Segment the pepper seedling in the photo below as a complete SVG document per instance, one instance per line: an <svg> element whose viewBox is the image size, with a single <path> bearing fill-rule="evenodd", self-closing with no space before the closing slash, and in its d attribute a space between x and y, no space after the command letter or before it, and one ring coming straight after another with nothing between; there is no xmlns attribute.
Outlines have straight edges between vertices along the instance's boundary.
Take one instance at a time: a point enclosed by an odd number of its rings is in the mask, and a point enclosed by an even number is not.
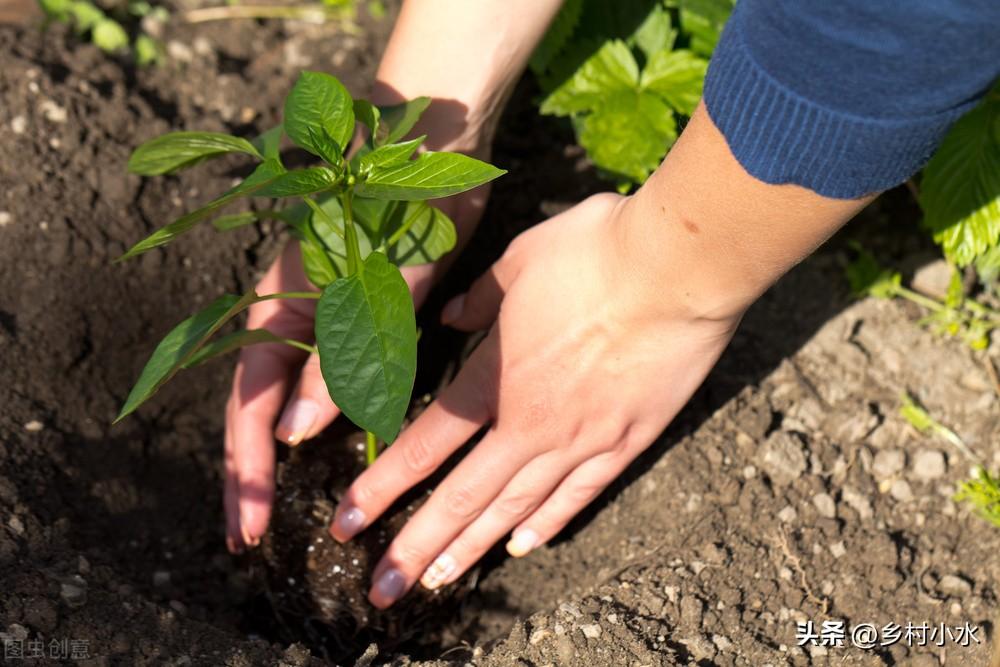
<svg viewBox="0 0 1000 667"><path fill-rule="evenodd" d="M430 102L423 97L390 107L378 107L365 100L354 100L335 77L319 72L303 72L285 100L283 123L251 141L221 133L174 132L149 140L134 151L128 163L129 171L146 176L172 173L229 153L245 153L260 162L246 179L214 200L164 226L128 250L119 261L164 245L208 219L229 203L244 196L297 200L288 206L219 217L212 224L223 232L266 218L282 221L300 245L306 277L321 291L259 295L252 290L243 295L223 295L173 329L156 347L121 409L116 422L133 412L179 371L240 347L262 343L282 343L317 353L330 396L346 417L369 433L369 463L375 458L376 437L390 444L398 435L408 407L416 372L417 333L413 300L398 267L435 261L455 247L456 233L451 219L425 201L461 193L498 177L507 172L462 154L427 151L413 158L425 137L404 140ZM271 299L316 299L315 347L306 341L285 339L265 329L244 330L210 340L225 323L252 304ZM320 165L288 170L282 163L278 149L284 136L322 161ZM344 152L355 133L356 120L366 125L370 136L351 159Z"/></svg>

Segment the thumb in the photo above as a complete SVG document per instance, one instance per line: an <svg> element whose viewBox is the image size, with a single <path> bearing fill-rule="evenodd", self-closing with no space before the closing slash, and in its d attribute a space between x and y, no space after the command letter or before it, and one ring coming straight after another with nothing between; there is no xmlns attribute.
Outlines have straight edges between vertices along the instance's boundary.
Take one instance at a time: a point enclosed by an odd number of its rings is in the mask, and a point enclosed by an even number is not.
<svg viewBox="0 0 1000 667"><path fill-rule="evenodd" d="M298 382L289 396L275 430L275 436L280 440L290 445L294 446L318 434L336 418L340 412L331 399L320 369L319 356L313 353L303 365Z"/></svg>
<svg viewBox="0 0 1000 667"><path fill-rule="evenodd" d="M465 331L487 330L497 318L501 302L512 280L510 262L505 255L473 283L466 293L457 295L446 304L442 311L441 320L443 324Z"/></svg>

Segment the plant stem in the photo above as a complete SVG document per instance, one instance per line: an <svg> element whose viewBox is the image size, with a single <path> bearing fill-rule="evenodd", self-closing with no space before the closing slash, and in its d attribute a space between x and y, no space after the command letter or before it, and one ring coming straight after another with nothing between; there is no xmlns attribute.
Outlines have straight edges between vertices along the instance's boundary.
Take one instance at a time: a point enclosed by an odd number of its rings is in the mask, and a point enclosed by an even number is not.
<svg viewBox="0 0 1000 667"><path fill-rule="evenodd" d="M911 289L901 286L897 286L896 289L898 295L935 312L939 312L945 309L944 305L936 300L925 296Z"/></svg>
<svg viewBox="0 0 1000 667"><path fill-rule="evenodd" d="M257 299L258 302L263 301L279 299L318 299L322 296L320 292L280 292L282 293L277 293L260 296Z"/></svg>
<svg viewBox="0 0 1000 667"><path fill-rule="evenodd" d="M318 349L314 346L292 339L282 338L281 342L292 347L299 349L308 353L318 355Z"/></svg>
<svg viewBox="0 0 1000 667"><path fill-rule="evenodd" d="M378 443L376 435L372 432L366 430L366 462L369 466L374 463L378 455Z"/></svg>
<svg viewBox="0 0 1000 667"><path fill-rule="evenodd" d="M187 23L197 23L221 20L244 19L265 19L269 18L310 20L320 22L335 18L344 11L344 7L325 8L318 3L284 6L276 5L241 5L199 8L190 10L182 14L182 20Z"/></svg>
<svg viewBox="0 0 1000 667"><path fill-rule="evenodd" d="M303 200L313 211L316 214L320 216L326 221L329 226L341 239L345 239L345 233L343 230L339 229L336 223L311 197L305 196ZM309 239L319 243L320 242L318 238L313 238ZM308 231L312 233L312 229Z"/></svg>
<svg viewBox="0 0 1000 667"><path fill-rule="evenodd" d="M416 221L419 215L424 210L414 206L415 210L403 223L389 238L386 243L387 248L394 245L406 234Z"/></svg>
<svg viewBox="0 0 1000 667"><path fill-rule="evenodd" d="M353 220L352 203L353 194L350 186L340 197L341 202L344 214L345 228L345 241L348 269L348 273L352 275L360 272L362 268L357 230Z"/></svg>

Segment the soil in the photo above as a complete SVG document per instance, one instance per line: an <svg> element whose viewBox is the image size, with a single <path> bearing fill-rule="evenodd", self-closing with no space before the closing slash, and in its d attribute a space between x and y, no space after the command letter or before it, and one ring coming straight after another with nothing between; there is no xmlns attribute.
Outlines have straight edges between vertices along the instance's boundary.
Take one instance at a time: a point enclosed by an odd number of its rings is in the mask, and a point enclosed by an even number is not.
<svg viewBox="0 0 1000 667"><path fill-rule="evenodd" d="M915 433L898 414L899 394L908 390L993 466L1000 465L1000 401L981 356L919 327L919 312L901 303L850 300L842 275L847 235L898 261L928 251L923 240L907 232L918 214L904 190L883 197L826 248L789 274L749 312L728 352L683 413L639 461L555 542L520 560L493 551L458 596L444 595L430 617L366 618L365 606L342 596L324 607L333 587L327 549L307 560L356 453L352 439L335 430L322 441L282 455L275 528L261 552L235 559L224 552L220 494L222 411L232 361L195 368L120 426L109 424L155 340L202 302L254 285L284 239L268 225L219 236L206 226L174 245L118 266L109 262L137 239L246 174L240 160L213 163L176 177L143 180L123 174L128 153L139 142L169 129L225 130L247 135L271 125L296 71L310 67L334 72L357 94L369 83L392 19L372 20L362 10L355 25L239 22L178 27L166 36L173 59L164 67L143 72L75 41L66 31L0 26L0 443L0 641L45 655L24 664L74 662L96 665L277 665L371 664L482 665L988 665L998 606L1000 533L950 498L970 466L949 444ZM511 172L497 183L487 215L472 245L426 308L430 313L484 269L518 231L602 188L563 124L537 116L530 79L521 83L503 123L493 159ZM839 620L847 623L977 625L980 644L910 645L904 640L875 648L796 646L796 622ZM465 343L426 319L418 395L430 394L453 370ZM352 631L331 634L321 620L354 623ZM377 545L394 527L369 537Z"/></svg>

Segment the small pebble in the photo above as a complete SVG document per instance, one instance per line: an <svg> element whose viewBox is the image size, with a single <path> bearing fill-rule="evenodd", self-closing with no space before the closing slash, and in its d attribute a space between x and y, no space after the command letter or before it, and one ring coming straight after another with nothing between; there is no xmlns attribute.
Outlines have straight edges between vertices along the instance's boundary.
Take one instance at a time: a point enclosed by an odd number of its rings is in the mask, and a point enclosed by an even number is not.
<svg viewBox="0 0 1000 667"><path fill-rule="evenodd" d="M87 600L87 595L86 582L80 577L75 577L76 581L62 583L60 586L60 595L69 607L79 607L85 605Z"/></svg>
<svg viewBox="0 0 1000 667"><path fill-rule="evenodd" d="M795 508L790 505L788 505L778 512L777 516L779 520L785 523L790 523L794 521L797 517L797 512Z"/></svg>
<svg viewBox="0 0 1000 667"><path fill-rule="evenodd" d="M956 575L950 574L942 577L936 586L938 590L947 595L954 597L962 598L968 595L972 592L972 585L966 578Z"/></svg>
<svg viewBox="0 0 1000 667"><path fill-rule="evenodd" d="M171 576L170 572L161 570L154 572L153 577L153 582L154 586L159 587L164 587L170 585L171 581Z"/></svg>
<svg viewBox="0 0 1000 667"><path fill-rule="evenodd" d="M24 133L27 127L27 119L22 115L14 117L11 121L11 129L15 134L20 135Z"/></svg>
<svg viewBox="0 0 1000 667"><path fill-rule="evenodd" d="M900 473L904 467L905 463L905 454L899 450L880 450L874 455L872 466L872 472L876 479L880 480L890 478Z"/></svg>
<svg viewBox="0 0 1000 667"><path fill-rule="evenodd" d="M914 477L922 481L930 481L941 477L945 474L947 466L944 455L941 451L926 449L918 452L913 459L912 469Z"/></svg>
<svg viewBox="0 0 1000 667"><path fill-rule="evenodd" d="M17 535L23 535L25 531L25 527L22 521L18 516L12 516L10 520L8 521L8 525L13 532Z"/></svg>
<svg viewBox="0 0 1000 667"><path fill-rule="evenodd" d="M748 465L743 468L742 472L744 479L750 480L756 477L757 471L756 467L753 465Z"/></svg>
<svg viewBox="0 0 1000 667"><path fill-rule="evenodd" d="M68 115L66 109L60 106L51 100L44 100L39 105L39 109L47 120L53 123L61 124L66 122Z"/></svg>
<svg viewBox="0 0 1000 667"><path fill-rule="evenodd" d="M903 502L907 502L913 499L913 493L910 484L905 480L897 479L890 486L889 492L892 497L898 501Z"/></svg>
<svg viewBox="0 0 1000 667"><path fill-rule="evenodd" d="M813 502L820 515L826 518L835 518L836 514L836 506L832 497L826 493L819 493L814 496Z"/></svg>
<svg viewBox="0 0 1000 667"><path fill-rule="evenodd" d="M599 624L588 624L580 627L580 629L587 638L596 639L601 636L602 630Z"/></svg>
<svg viewBox="0 0 1000 667"><path fill-rule="evenodd" d="M10 224L12 218L11 214L5 211L0 211L0 227L4 227Z"/></svg>
<svg viewBox="0 0 1000 667"><path fill-rule="evenodd" d="M836 558L840 558L845 555L846 555L847 551L843 541L840 541L830 545L830 551L832 555Z"/></svg>
<svg viewBox="0 0 1000 667"><path fill-rule="evenodd" d="M24 425L24 429L29 432L33 433L41 431L44 427L43 423L37 420L33 420L28 422Z"/></svg>

